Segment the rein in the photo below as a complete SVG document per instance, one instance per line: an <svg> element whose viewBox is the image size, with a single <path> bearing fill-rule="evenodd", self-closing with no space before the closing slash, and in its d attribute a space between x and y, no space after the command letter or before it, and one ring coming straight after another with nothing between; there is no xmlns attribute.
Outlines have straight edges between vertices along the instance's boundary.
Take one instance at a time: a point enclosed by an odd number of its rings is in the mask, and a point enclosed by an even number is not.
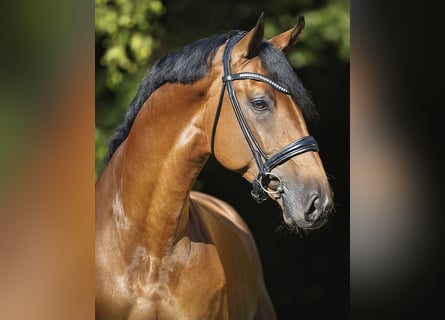
<svg viewBox="0 0 445 320"><path fill-rule="evenodd" d="M246 32L240 32L230 38L224 50L223 57L224 75L222 79L222 87L212 130L211 147L211 151L215 156L214 147L214 140L225 91L227 89L230 100L239 125L253 155L259 170L258 175L252 183L251 197L259 204L268 199L267 195L271 195L279 199L284 192L283 183L280 177L271 171L291 158L308 151L319 151L318 145L315 139L311 136L306 136L293 142L286 146L276 153L270 156L266 154L256 139L248 124L239 104L237 97L232 85L232 81L249 79L266 83L282 93L290 95L289 91L266 76L254 73L244 72L232 74L230 66L231 56L231 51L238 41L245 36ZM272 182L278 183L278 186L273 189L268 186Z"/></svg>

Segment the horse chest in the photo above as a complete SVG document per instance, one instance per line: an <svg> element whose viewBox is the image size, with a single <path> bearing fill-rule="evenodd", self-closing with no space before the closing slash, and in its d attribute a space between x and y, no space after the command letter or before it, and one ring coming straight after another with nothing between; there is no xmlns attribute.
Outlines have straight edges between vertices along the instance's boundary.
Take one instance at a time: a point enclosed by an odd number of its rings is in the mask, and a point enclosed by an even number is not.
<svg viewBox="0 0 445 320"><path fill-rule="evenodd" d="M138 263L121 272L115 274L114 281L111 285L114 294L108 296L107 305L114 306L112 313L122 315L124 319L222 319L227 318L227 302L224 273L217 253L213 245L202 243L189 243L189 256L174 253L162 259L152 258L140 259Z"/></svg>

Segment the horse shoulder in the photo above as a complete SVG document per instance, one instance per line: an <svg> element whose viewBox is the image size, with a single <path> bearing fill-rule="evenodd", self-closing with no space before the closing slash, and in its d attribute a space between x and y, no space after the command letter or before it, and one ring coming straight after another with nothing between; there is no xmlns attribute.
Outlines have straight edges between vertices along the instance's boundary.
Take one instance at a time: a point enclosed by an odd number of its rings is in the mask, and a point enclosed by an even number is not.
<svg viewBox="0 0 445 320"><path fill-rule="evenodd" d="M191 194L191 208L194 213L200 216L219 255L224 272L229 306L229 313L232 317L246 319L261 318L260 313L268 313L270 319L274 319L274 312L267 292L265 288L259 254L256 247L254 239L248 227L236 210L224 201L202 193L193 191ZM262 308L260 304L267 305L269 312L258 311Z"/></svg>

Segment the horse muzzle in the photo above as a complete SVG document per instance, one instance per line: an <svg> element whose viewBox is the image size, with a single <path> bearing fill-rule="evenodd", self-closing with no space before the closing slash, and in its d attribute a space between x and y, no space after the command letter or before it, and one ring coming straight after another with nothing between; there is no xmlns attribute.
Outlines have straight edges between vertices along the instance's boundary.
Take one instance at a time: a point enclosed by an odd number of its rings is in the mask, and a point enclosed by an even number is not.
<svg viewBox="0 0 445 320"><path fill-rule="evenodd" d="M291 227L299 227L303 229L316 229L321 227L326 223L333 206L333 202L332 193L329 188L313 187L313 183L309 183L303 186L293 185L288 186L285 182L283 185L284 191L281 197L275 200L282 206L283 214L283 218L286 224Z"/></svg>

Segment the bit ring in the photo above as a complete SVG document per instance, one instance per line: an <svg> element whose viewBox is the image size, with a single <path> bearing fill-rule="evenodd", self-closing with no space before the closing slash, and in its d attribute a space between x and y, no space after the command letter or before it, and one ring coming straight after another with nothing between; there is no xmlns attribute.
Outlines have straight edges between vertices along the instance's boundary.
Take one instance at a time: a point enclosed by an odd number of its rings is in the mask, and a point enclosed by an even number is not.
<svg viewBox="0 0 445 320"><path fill-rule="evenodd" d="M260 176L259 179L259 184L262 190L266 193L272 195L278 195L282 193L284 193L283 184L281 178L277 175L271 172L266 172L265 174ZM263 185L263 178L266 177L267 177L269 181L270 181L274 180L279 182L279 186L274 190L271 189L266 186Z"/></svg>

